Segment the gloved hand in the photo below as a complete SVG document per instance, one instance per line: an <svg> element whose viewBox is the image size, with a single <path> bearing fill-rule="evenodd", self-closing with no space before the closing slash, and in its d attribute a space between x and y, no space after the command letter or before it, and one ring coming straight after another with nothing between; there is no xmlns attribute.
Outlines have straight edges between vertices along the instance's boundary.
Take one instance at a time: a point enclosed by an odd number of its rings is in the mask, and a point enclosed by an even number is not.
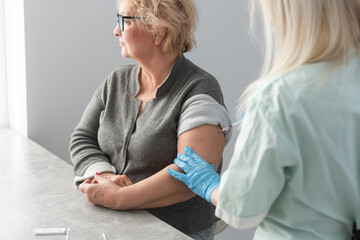
<svg viewBox="0 0 360 240"><path fill-rule="evenodd" d="M179 153L177 157L173 162L187 174L183 174L171 169L167 169L168 173L177 179L183 181L193 192L197 194L211 203L211 196L214 190L219 186L220 182L220 176L216 172L214 166L209 164L198 155L189 147L185 147L184 150L186 155Z"/></svg>

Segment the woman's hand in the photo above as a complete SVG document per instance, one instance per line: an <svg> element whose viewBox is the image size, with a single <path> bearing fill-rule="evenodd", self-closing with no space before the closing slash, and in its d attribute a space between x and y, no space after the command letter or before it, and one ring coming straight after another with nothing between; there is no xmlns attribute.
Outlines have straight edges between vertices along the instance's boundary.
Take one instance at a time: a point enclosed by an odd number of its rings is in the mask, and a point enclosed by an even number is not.
<svg viewBox="0 0 360 240"><path fill-rule="evenodd" d="M112 181L120 187L122 187L129 186L133 184L131 180L125 175L116 175L112 173L111 173L106 172L99 175L102 177L108 179Z"/></svg>
<svg viewBox="0 0 360 240"><path fill-rule="evenodd" d="M125 175L121 176L112 176L114 181L103 177L99 175L95 175L92 181L89 179L85 180L81 185L80 183L79 190L87 196L88 201L94 204L116 210L121 208L121 202L119 198L123 187L127 186L126 184L132 183Z"/></svg>

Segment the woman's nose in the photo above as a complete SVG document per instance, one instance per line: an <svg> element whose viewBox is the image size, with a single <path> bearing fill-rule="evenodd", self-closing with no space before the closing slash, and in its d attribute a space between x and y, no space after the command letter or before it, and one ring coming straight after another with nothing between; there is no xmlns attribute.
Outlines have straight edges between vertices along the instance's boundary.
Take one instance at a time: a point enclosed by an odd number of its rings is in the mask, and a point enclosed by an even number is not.
<svg viewBox="0 0 360 240"><path fill-rule="evenodd" d="M117 24L114 30L114 35L118 37L121 36L121 30L120 32L119 24Z"/></svg>

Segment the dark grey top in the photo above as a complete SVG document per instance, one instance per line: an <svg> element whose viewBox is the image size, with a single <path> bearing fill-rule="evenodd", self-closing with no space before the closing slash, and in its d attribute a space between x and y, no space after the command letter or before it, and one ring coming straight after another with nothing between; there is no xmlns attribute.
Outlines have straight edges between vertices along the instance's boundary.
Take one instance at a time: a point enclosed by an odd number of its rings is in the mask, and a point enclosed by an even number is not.
<svg viewBox="0 0 360 240"><path fill-rule="evenodd" d="M141 115L137 118L141 102L136 97L140 89L138 79L140 65L128 65L112 72L96 91L85 111L71 138L70 152L76 175L74 182L78 183L93 175L96 171L100 173L107 171L126 175L135 183L153 175L172 163L177 154L177 141L180 134L190 129L207 123L224 127L230 124L230 118L224 106L223 97L219 84L215 78L189 61L181 54L176 61L167 79L158 89L155 98L147 102ZM190 200L167 207L148 209L146 210L174 227L187 234L196 232L211 226L215 222L214 207L200 197L196 196Z"/></svg>

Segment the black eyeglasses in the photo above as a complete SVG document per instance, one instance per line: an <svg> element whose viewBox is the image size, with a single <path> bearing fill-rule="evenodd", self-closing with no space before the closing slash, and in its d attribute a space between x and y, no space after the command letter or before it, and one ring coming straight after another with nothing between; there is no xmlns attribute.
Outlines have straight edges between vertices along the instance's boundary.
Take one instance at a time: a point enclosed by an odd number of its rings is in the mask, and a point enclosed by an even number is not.
<svg viewBox="0 0 360 240"><path fill-rule="evenodd" d="M123 31L124 31L124 19L141 19L141 17L129 16L123 16L119 14L117 14L117 18L120 30Z"/></svg>

